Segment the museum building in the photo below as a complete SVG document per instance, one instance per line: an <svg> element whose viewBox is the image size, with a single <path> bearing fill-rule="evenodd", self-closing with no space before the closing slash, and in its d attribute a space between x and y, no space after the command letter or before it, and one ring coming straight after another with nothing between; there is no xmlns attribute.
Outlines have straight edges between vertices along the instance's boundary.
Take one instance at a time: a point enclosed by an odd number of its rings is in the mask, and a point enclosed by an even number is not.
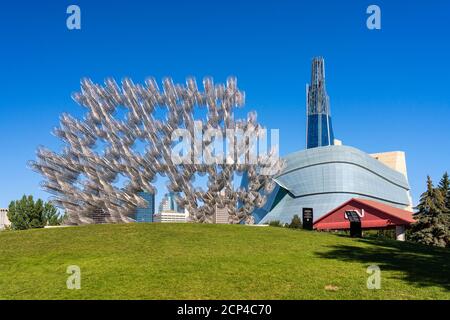
<svg viewBox="0 0 450 320"><path fill-rule="evenodd" d="M296 214L301 217L305 208L312 209L314 220L318 223L326 215L351 200L358 201L371 201L383 207L386 215L390 211L394 216L400 210L404 213L409 211L409 217L404 218L409 222L403 225L411 224L412 202L407 175L405 153L400 151L368 154L354 147L342 145L340 141L335 139L331 119L329 100L325 86L325 68L323 58L313 58L312 65L311 83L307 88L307 112L306 149L287 155L284 159L287 165L274 179L276 186L274 190L268 197L266 204L253 212L255 223L262 224L277 220L283 223L289 223ZM321 229L322 224L315 224L316 229ZM380 224L380 228L389 226Z"/></svg>

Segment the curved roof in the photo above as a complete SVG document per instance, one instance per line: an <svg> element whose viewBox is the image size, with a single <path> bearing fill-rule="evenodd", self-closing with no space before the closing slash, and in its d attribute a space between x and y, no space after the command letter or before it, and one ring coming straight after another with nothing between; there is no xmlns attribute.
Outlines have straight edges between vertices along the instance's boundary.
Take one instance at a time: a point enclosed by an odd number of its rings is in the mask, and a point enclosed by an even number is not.
<svg viewBox="0 0 450 320"><path fill-rule="evenodd" d="M394 207L405 209L412 205L407 177L401 173L394 170L367 154L353 147L336 145L309 149L290 154L284 158L286 166L282 172L274 178L278 186L268 198L267 202L263 208L255 210L254 215L256 222L262 224L272 221L278 220L284 223L291 221L293 215L301 213L302 208L313 208L315 218L319 218L345 202L353 198L372 200Z"/></svg>
<svg viewBox="0 0 450 320"><path fill-rule="evenodd" d="M403 174L392 169L365 153L355 148L347 146L328 146L305 150L293 153L285 157L286 167L274 180L282 187L289 191L296 198L315 194L338 193L352 193L358 195L367 196L407 206L411 203L408 195L409 187L407 179Z"/></svg>

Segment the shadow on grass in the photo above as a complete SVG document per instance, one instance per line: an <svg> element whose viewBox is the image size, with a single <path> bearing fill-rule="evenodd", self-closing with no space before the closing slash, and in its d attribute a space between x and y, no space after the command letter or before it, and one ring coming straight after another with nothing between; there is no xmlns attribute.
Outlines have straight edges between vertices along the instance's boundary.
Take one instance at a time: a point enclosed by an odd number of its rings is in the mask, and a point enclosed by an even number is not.
<svg viewBox="0 0 450 320"><path fill-rule="evenodd" d="M342 245L335 245L328 247L332 250L325 252L316 253L319 257L329 259L336 259L348 262L360 262L368 265L373 264L378 265L382 270L398 271L403 272L405 276L400 279L406 281L416 286L438 286L450 291L450 250L425 246L412 243L404 243L397 241L390 241L374 239L359 239L360 242L371 245L362 247L358 246Z"/></svg>

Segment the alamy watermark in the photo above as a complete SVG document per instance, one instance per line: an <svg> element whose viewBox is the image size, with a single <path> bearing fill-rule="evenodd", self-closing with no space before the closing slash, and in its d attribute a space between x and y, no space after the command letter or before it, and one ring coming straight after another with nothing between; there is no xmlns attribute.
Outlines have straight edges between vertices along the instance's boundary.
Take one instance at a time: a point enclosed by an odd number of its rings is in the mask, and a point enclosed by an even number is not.
<svg viewBox="0 0 450 320"><path fill-rule="evenodd" d="M242 164L259 165L263 168L260 174L265 175L271 175L277 173L272 171L277 169L271 165L279 160L279 129L261 129L255 130L256 128L251 127L246 130L238 129L211 128L204 130L202 129L203 125L201 121L195 121L193 132L187 129L181 128L175 129L171 135L171 140L174 145L171 150L171 159L174 165L187 164L226 165ZM270 149L269 151L268 134L270 132Z"/></svg>
<svg viewBox="0 0 450 320"><path fill-rule="evenodd" d="M366 272L371 275L367 278L367 289L372 290L376 290L381 289L381 270L379 266L375 265L372 265L367 268Z"/></svg>
<svg viewBox="0 0 450 320"><path fill-rule="evenodd" d="M69 30L81 30L81 8L77 5L69 5L67 8L66 13L70 15L66 18L66 25ZM370 15L366 21L366 25L369 30L381 30L381 8L377 5L372 4L367 7L366 13Z"/></svg>
<svg viewBox="0 0 450 320"><path fill-rule="evenodd" d="M81 28L81 10L79 6L77 5L71 5L67 7L66 13L70 15L66 18L66 25L69 30L80 30Z"/></svg>
<svg viewBox="0 0 450 320"><path fill-rule="evenodd" d="M77 290L81 289L81 270L79 266L75 265L71 265L67 267L66 273L71 275L67 278L66 284L67 286L67 289L72 290Z"/></svg>
<svg viewBox="0 0 450 320"><path fill-rule="evenodd" d="M366 24L368 29L371 30L380 30L381 28L381 10L379 6L377 5L371 5L367 7L366 13L371 15L367 18Z"/></svg>

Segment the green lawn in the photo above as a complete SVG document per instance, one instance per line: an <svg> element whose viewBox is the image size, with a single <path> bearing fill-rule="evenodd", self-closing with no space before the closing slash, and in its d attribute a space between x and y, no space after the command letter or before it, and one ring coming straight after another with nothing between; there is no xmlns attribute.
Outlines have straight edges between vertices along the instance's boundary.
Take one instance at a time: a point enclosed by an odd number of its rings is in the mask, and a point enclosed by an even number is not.
<svg viewBox="0 0 450 320"><path fill-rule="evenodd" d="M126 225L104 225L12 232L0 232L0 299L450 299L450 251L393 241L361 240L330 234L269 227L255 227L224 225L175 224L130 224ZM374 263L382 270L382 288L378 290L368 290L366 285L367 277L366 268ZM66 268L70 265L78 265L81 269L81 290L68 290L66 286Z"/></svg>

